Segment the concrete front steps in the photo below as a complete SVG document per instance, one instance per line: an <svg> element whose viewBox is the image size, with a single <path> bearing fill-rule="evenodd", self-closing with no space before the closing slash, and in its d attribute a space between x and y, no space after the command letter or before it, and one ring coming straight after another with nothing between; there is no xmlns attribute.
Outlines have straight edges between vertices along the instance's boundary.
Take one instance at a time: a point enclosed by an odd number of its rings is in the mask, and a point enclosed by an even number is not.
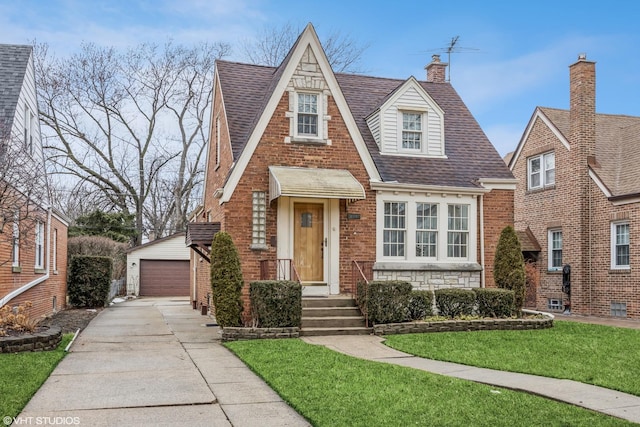
<svg viewBox="0 0 640 427"><path fill-rule="evenodd" d="M302 324L299 336L353 335L367 335L372 333L372 328L366 327L365 320L356 304L354 299L349 296L332 296L328 297L303 297L302 302Z"/></svg>

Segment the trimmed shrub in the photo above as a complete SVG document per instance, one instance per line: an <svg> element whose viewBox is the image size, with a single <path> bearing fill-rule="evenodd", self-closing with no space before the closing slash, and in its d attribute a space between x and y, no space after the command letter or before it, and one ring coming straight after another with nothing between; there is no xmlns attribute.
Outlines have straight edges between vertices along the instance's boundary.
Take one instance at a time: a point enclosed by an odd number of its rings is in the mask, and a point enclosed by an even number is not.
<svg viewBox="0 0 640 427"><path fill-rule="evenodd" d="M412 290L412 286L409 282L397 281L373 281L369 283L367 294L359 292L360 299L365 298L363 302L370 322L375 324L401 322L406 320L409 301Z"/></svg>
<svg viewBox="0 0 640 427"><path fill-rule="evenodd" d="M103 307L108 303L108 299L112 274L112 259L108 257L90 256L75 256L71 258L68 274L68 294L70 304L77 307Z"/></svg>
<svg viewBox="0 0 640 427"><path fill-rule="evenodd" d="M421 320L433 314L432 306L433 300L433 292L426 290L412 290L409 299L407 310L408 320Z"/></svg>
<svg viewBox="0 0 640 427"><path fill-rule="evenodd" d="M126 276L126 252L129 247L129 243L121 243L102 236L79 236L68 238L67 251L69 259L75 256L100 256L112 258L113 262L112 279L118 280Z"/></svg>
<svg viewBox="0 0 640 427"><path fill-rule="evenodd" d="M211 249L211 264L210 275L212 291L212 298L215 309L217 323L221 327L237 327L242 326L242 319L243 303L241 297L242 288L244 283L238 253L230 235L225 232L218 232L214 237Z"/></svg>
<svg viewBox="0 0 640 427"><path fill-rule="evenodd" d="M472 290L464 289L448 289L439 289L435 291L435 296L436 306L441 316L452 318L462 315L472 315L476 298L475 294Z"/></svg>
<svg viewBox="0 0 640 427"><path fill-rule="evenodd" d="M512 226L507 226L502 231L496 249L494 264L494 280L497 287L514 291L514 308L519 315L524 304L525 292L525 269L521 246L516 233Z"/></svg>
<svg viewBox="0 0 640 427"><path fill-rule="evenodd" d="M514 292L506 289L482 288L474 290L476 297L478 315L484 317L493 317L502 318L509 317L513 311L514 299Z"/></svg>
<svg viewBox="0 0 640 427"><path fill-rule="evenodd" d="M250 298L252 310L252 316L257 327L269 328L290 327L300 327L301 323L302 303L302 287L299 283L291 281L257 281L250 283Z"/></svg>

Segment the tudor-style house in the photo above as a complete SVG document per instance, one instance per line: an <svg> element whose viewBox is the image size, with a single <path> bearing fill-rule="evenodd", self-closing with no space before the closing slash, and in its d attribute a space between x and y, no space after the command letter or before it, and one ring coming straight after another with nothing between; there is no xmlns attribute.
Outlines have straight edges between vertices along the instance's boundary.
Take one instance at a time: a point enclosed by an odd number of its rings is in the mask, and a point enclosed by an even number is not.
<svg viewBox="0 0 640 427"><path fill-rule="evenodd" d="M535 300L538 309L563 311L568 309L571 313L583 315L640 318L640 205L640 117L596 113L596 82L595 63L586 59L582 53L577 62L570 66L570 110L537 107L508 165L518 180L515 201L515 227L533 237L540 251L536 258L541 278L537 287ZM569 275L562 275L565 265L571 270Z"/></svg>
<svg viewBox="0 0 640 427"><path fill-rule="evenodd" d="M207 305L209 264L205 263L212 234L202 233L203 227L229 232L238 248L246 284L259 279L285 278L302 281L304 297L351 294L353 272L361 270L370 278L407 280L420 290L447 287L473 288L493 285L492 269L495 247L502 228L513 223L513 193L516 181L455 90L445 79L446 65L435 55L427 68L426 82L412 77L405 80L333 73L312 25L308 25L278 68L216 61L210 142L202 207L187 230L187 242L196 252L192 255L193 305Z"/></svg>
<svg viewBox="0 0 640 427"><path fill-rule="evenodd" d="M66 306L67 239L68 222L50 207L48 182L44 162L37 108L33 50L31 46L0 44L0 307L7 305L13 307L29 301L33 304L29 314L34 319L48 315Z"/></svg>

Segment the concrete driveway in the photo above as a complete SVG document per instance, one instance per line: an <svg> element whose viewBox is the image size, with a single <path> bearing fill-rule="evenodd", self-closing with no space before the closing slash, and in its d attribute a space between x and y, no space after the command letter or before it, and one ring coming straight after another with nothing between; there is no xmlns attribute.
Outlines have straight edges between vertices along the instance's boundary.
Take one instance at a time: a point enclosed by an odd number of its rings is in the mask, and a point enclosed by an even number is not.
<svg viewBox="0 0 640 427"><path fill-rule="evenodd" d="M67 424L95 426L133 425L138 426L306 426L310 425L234 355L220 344L218 328L205 325L212 320L192 309L187 298L143 298L114 305L102 311L79 336L70 351L27 405L16 421L25 420L35 423L38 419L51 421L62 420Z"/></svg>

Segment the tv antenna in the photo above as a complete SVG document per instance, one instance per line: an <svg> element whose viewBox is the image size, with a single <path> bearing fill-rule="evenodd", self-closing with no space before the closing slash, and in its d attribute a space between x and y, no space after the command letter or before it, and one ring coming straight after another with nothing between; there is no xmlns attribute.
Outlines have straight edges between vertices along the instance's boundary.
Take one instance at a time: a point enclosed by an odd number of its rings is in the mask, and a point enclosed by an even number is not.
<svg viewBox="0 0 640 427"><path fill-rule="evenodd" d="M452 37L447 46L442 48L431 49L427 52L442 52L447 54L447 60L448 66L447 77L446 81L450 83L451 77L451 53L461 53L465 52L467 53L478 52L479 49L459 46L458 43L460 39L460 35L455 35L457 36Z"/></svg>

